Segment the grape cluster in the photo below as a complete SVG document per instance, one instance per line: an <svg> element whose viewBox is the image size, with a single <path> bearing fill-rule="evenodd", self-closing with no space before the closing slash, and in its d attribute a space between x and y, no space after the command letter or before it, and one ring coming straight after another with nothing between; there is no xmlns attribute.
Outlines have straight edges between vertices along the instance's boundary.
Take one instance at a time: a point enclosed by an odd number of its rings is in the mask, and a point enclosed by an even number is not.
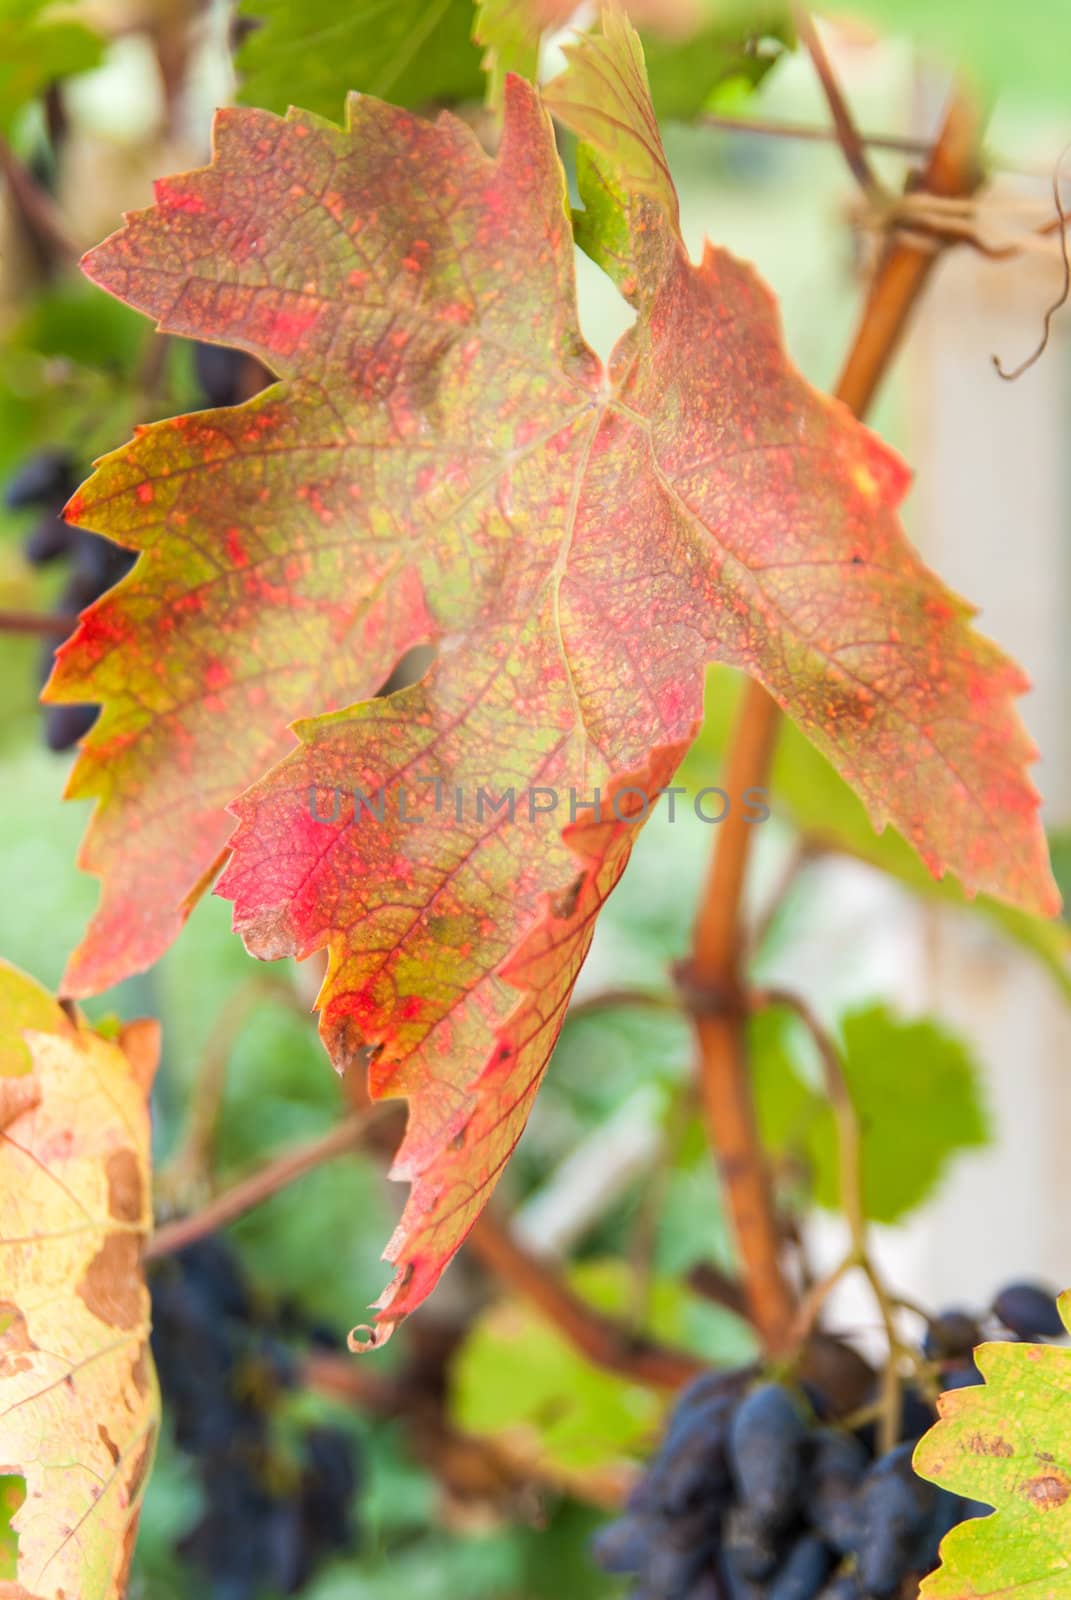
<svg viewBox="0 0 1071 1600"><path fill-rule="evenodd" d="M633 1491L622 1516L597 1534L593 1553L604 1570L635 1577L629 1600L890 1600L937 1566L940 1542L955 1524L989 1512L990 1506L956 1496L916 1476L911 1465L915 1444L937 1418L934 1409L911 1384L901 1390L900 1440L891 1451L881 1452L876 1422L869 1416L857 1426L836 1425L830 1398L812 1383L755 1382L748 1372L703 1374L679 1395L657 1454ZM921 1353L941 1391L981 1382L973 1352L984 1337L984 1324L1000 1323L1005 1338L1038 1340L1059 1337L1065 1332L1051 1292L1039 1284L1015 1283L1002 1290L982 1316L952 1307L929 1319Z"/></svg>
<svg viewBox="0 0 1071 1600"><path fill-rule="evenodd" d="M68 574L56 605L56 615L74 615L85 609L123 577L136 559L134 554L92 533L64 522L61 512L82 477L72 456L63 450L42 450L29 457L7 484L4 498L8 509L35 509L39 515L24 543L25 556L33 566L43 566L59 560L68 562ZM85 704L62 704L45 707L45 736L48 747L56 752L70 748L88 732L96 717L97 707ZM41 657L40 680L43 684L51 671L55 651L61 640L47 642Z"/></svg>
<svg viewBox="0 0 1071 1600"><path fill-rule="evenodd" d="M219 1239L209 1237L158 1263L149 1275L153 1315L152 1347L165 1405L178 1447L195 1461L204 1492L204 1514L180 1546L181 1553L203 1573L211 1600L253 1600L264 1593L291 1594L299 1590L328 1555L357 1546L352 1510L359 1476L350 1434L321 1424L288 1432L285 1448L274 1423L282 1401L298 1380L298 1351L302 1343L338 1343L334 1334L306 1323L294 1306L266 1307L252 1293L233 1252Z"/></svg>
<svg viewBox="0 0 1071 1600"><path fill-rule="evenodd" d="M938 1546L949 1527L980 1509L917 1477L910 1466L914 1443L934 1418L917 1395L903 1410L904 1439L891 1452L875 1457L867 1428L849 1432L821 1420L823 1396L770 1381L743 1390L739 1375L710 1374L699 1378L680 1395L657 1455L631 1497L623 1517L597 1535L595 1557L605 1569L637 1576L630 1600L790 1600L853 1600L894 1597L906 1579L936 1566Z"/></svg>

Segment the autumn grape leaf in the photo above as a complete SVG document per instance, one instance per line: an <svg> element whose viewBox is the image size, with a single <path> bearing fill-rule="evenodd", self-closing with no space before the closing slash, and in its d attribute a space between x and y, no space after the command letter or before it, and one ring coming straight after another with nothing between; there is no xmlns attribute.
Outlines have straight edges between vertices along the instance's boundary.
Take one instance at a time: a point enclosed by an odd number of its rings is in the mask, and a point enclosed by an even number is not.
<svg viewBox="0 0 1071 1600"><path fill-rule="evenodd" d="M978 1596L1011 1597L1015 1600L1066 1600L1071 1594L1071 1349L1030 1344L986 1343L975 1352L975 1361L986 1382L941 1395L938 1405L941 1420L922 1438L913 1456L916 1471L951 1491L994 1507L992 1515L964 1522L943 1539L940 1567L921 1582L923 1600L966 1600ZM1057 1301L1065 1325L1071 1332L1071 1294L1068 1290Z"/></svg>
<svg viewBox="0 0 1071 1600"><path fill-rule="evenodd" d="M114 1044L71 1022L31 979L0 962L0 1480L8 1503L18 1507L10 1520L16 1567L0 1581L0 1594L15 1600L116 1600L122 1596L158 1424L158 1396L147 1344L149 1305L140 1267L141 1246L150 1224L148 1088L158 1043L154 1024L131 1023Z"/></svg>
<svg viewBox="0 0 1071 1600"><path fill-rule="evenodd" d="M550 102L587 139L588 244L632 299L638 318L604 371L578 330L566 185L545 108L526 81L508 80L502 146L493 160L452 116L431 123L366 97L351 98L344 132L302 113L220 112L211 167L157 184L156 203L88 256L89 275L173 332L235 344L259 356L281 380L244 407L158 422L104 462L69 507L72 519L144 552L132 575L88 612L60 657L48 697L102 703L69 791L98 801L83 860L105 879L101 907L67 977L83 993L155 958L228 841L227 801L238 819L220 888L251 953L267 959L328 948L321 1031L338 1067L369 1063L371 1094L409 1099L409 1125L394 1170L413 1190L388 1254L398 1270L378 1309L385 1330L426 1296L477 1216L523 1128L595 924L653 797L668 783L700 722L704 663L716 657L753 672L860 790L877 825L893 819L931 867L1035 908L1056 904L1025 764L1033 752L1011 706L1024 680L907 545L894 512L907 484L904 466L838 405L813 391L787 362L771 297L750 269L708 246L700 266L688 261L635 34L611 13L603 36L583 38ZM438 652L422 681L389 697L363 700L421 640Z"/></svg>
<svg viewBox="0 0 1071 1600"><path fill-rule="evenodd" d="M785 816L802 835L805 842L821 851L840 851L877 867L924 897L974 912L1045 965L1066 996L1071 997L1071 930L1065 920L1044 918L983 894L970 897L951 873L937 881L892 826L879 835L874 832L861 801L825 758L791 723L782 728L772 765L770 787L774 812ZM719 666L708 673L703 727L683 765L677 781L695 789L718 784L739 700L740 676ZM1071 855L1061 834L1048 836L1054 878L1065 897L1071 872Z"/></svg>

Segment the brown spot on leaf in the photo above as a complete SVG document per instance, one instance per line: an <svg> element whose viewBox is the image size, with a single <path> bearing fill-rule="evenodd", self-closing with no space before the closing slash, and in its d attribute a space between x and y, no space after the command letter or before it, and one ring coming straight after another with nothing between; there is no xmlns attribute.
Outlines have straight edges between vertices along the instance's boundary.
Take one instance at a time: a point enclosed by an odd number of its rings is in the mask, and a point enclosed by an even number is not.
<svg viewBox="0 0 1071 1600"><path fill-rule="evenodd" d="M108 1206L110 1214L117 1221L134 1223L141 1219L143 1202L143 1188L139 1163L133 1151L128 1148L114 1151L109 1157L106 1166L108 1189Z"/></svg>
<svg viewBox="0 0 1071 1600"><path fill-rule="evenodd" d="M138 1394L143 1398L151 1391L151 1378L147 1351L144 1344L139 1351L137 1357L133 1363L131 1371L133 1381Z"/></svg>
<svg viewBox="0 0 1071 1600"><path fill-rule="evenodd" d="M144 1486L153 1459L153 1440L145 1439L132 1465L126 1481L126 1505L134 1505Z"/></svg>
<svg viewBox="0 0 1071 1600"><path fill-rule="evenodd" d="M0 1301L0 1378L9 1378L20 1372L28 1370L31 1365L30 1355L37 1348L29 1335L25 1317L17 1306L7 1301Z"/></svg>
<svg viewBox="0 0 1071 1600"><path fill-rule="evenodd" d="M28 1075L14 1077L0 1076L0 1130L4 1129L24 1113L34 1108L40 1102L40 1086L36 1078Z"/></svg>
<svg viewBox="0 0 1071 1600"><path fill-rule="evenodd" d="M989 1436L977 1432L967 1439L967 1448L972 1454L1001 1458L1009 1458L1015 1453L1014 1446L1000 1436Z"/></svg>
<svg viewBox="0 0 1071 1600"><path fill-rule="evenodd" d="M89 1264L76 1292L91 1313L109 1325L121 1329L128 1329L137 1325L143 1314L143 1291L140 1275L141 1240L134 1234L114 1232L107 1236L102 1246Z"/></svg>
<svg viewBox="0 0 1071 1600"><path fill-rule="evenodd" d="M581 873L572 882L555 900L552 907L552 913L558 919L567 921L574 915L585 881L586 874Z"/></svg>
<svg viewBox="0 0 1071 1600"><path fill-rule="evenodd" d="M1038 1510L1045 1511L1057 1509L1063 1505L1071 1494L1071 1485L1062 1474L1051 1473L1039 1475L1025 1482L1021 1490Z"/></svg>
<svg viewBox="0 0 1071 1600"><path fill-rule="evenodd" d="M104 1423L98 1423L98 1435L111 1457L113 1464L118 1462L120 1457L120 1451L118 1446L112 1438Z"/></svg>
<svg viewBox="0 0 1071 1600"><path fill-rule="evenodd" d="M124 1534L116 1577L115 1592L121 1595L126 1593L131 1564L137 1536L139 1513L133 1516L128 1524Z"/></svg>

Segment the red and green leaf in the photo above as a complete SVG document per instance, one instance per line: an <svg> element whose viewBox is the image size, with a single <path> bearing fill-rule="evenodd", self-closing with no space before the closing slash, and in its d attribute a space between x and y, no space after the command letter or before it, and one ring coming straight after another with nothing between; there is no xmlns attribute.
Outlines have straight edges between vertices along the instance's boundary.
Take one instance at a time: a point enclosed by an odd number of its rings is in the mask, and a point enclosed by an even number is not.
<svg viewBox="0 0 1071 1600"><path fill-rule="evenodd" d="M351 99L344 132L303 113L220 112L212 167L158 184L155 204L89 255L89 275L175 332L237 345L267 362L281 381L244 407L155 424L104 463L72 504L71 517L144 552L128 580L87 614L59 664L49 695L105 706L74 773L71 793L98 799L84 858L105 879L102 906L67 978L82 993L149 962L166 946L228 841L227 802L239 819L220 891L235 901L235 925L259 957L330 951L322 999L324 1036L339 1067L370 1060L372 1094L407 1097L410 1121L395 1171L414 1186L390 1253L398 1272L379 1309L387 1327L426 1295L478 1213L524 1125L602 901L624 868L637 824L695 736L707 661L726 660L754 674L857 788L878 827L893 820L930 867L1033 909L1056 904L1026 765L1033 752L1011 706L1023 675L968 625L969 611L918 561L895 518L907 472L844 408L811 390L786 360L771 296L750 269L708 246L698 267L687 258L635 34L611 14L601 36L584 39L547 99L584 136L585 244L630 297L638 316L604 372L578 329L566 185L546 112L529 84L507 81L503 143L492 160L454 118L429 122L365 97ZM433 644L437 659L415 687L367 700L416 642ZM382 819L351 796L385 794ZM602 792L603 816L569 807Z"/></svg>

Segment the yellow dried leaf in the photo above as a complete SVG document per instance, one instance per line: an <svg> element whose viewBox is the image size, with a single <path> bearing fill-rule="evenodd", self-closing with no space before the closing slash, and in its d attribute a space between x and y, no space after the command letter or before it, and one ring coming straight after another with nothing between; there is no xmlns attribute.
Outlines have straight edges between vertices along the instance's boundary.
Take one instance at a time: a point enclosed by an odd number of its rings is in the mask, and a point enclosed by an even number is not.
<svg viewBox="0 0 1071 1600"><path fill-rule="evenodd" d="M130 1057L122 1049L127 1030L113 1043L74 1023L31 979L0 962L0 1477L22 1478L26 1492L9 1525L17 1538L14 1581L0 1581L2 1600L116 1600L124 1592L144 1484L151 1464L159 1416L158 1389L148 1348L149 1300L141 1267L142 1246L151 1222L147 1088L156 1042L148 1024L136 1025Z"/></svg>

